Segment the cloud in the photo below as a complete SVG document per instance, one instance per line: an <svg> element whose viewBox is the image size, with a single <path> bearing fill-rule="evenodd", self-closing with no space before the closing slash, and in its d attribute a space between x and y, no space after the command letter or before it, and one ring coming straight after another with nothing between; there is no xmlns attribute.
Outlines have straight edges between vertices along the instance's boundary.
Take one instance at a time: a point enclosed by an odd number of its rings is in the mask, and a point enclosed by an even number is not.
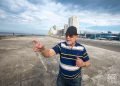
<svg viewBox="0 0 120 86"><path fill-rule="evenodd" d="M68 5L72 10L77 9L80 11L83 10L97 12L101 13L102 12L103 13L107 13L116 14L120 13L120 7L119 3L120 5L120 0L60 0L58 1L56 0L56 2L59 2L65 5Z"/></svg>
<svg viewBox="0 0 120 86"><path fill-rule="evenodd" d="M33 4L43 4L45 2L42 0L29 0L27 1Z"/></svg>
<svg viewBox="0 0 120 86"><path fill-rule="evenodd" d="M73 4L82 3L79 5L87 5L88 3L93 4L90 2L95 1L93 2L98 3L98 1L96 0L89 1L87 2L82 0L79 2L79 0L74 1L73 0L68 2L65 0L63 4L62 5L59 1L58 3L52 1L56 1L54 0L27 0L29 1L24 0L16 1L18 0L13 1L9 0L2 0L0 6L1 6L0 8L6 12L6 14L5 13L0 15L0 17L3 17L5 15L8 15L8 20L13 20L24 23L29 22L27 23L34 22L42 22L47 21L52 24L61 24L68 23L68 18L73 15L77 15L80 19L79 18L80 22L87 23L95 25L109 25L114 24L112 25L119 24L120 19L119 21L120 16L116 14L117 15L113 15L106 13L100 13L92 12L84 10L79 11L78 9L71 10L70 11L69 6L64 5L65 3L69 3L73 1L73 3ZM77 5L74 6L77 8ZM61 0L60 0L61 2L63 1ZM104 0L102 0L103 3ZM40 5L35 5L38 4ZM12 19L13 18L15 19Z"/></svg>
<svg viewBox="0 0 120 86"><path fill-rule="evenodd" d="M18 14L22 12L26 11L26 6L24 5L25 1L24 0L20 0L19 2L16 0L1 0L0 3L0 8L7 12L11 13Z"/></svg>
<svg viewBox="0 0 120 86"><path fill-rule="evenodd" d="M104 11L107 10L103 8L106 8L103 6L105 1L105 0L68 0L69 1L65 0L64 1L60 0L24 0L1 0L0 7L0 21L6 23L19 24L32 25L33 29L34 27L37 28L32 30L40 30L44 29L47 32L51 26L56 25L60 27L62 29L64 25L68 23L68 18L74 15L78 16L81 27L84 28L95 26L105 26L116 25L120 25L120 18L119 11L117 11L118 8L119 10L119 6L113 8L117 10L116 11L116 13L112 14L113 11L110 12L112 13L106 12ZM109 5L107 6L113 6L111 5L113 4ZM112 1L108 2L111 3L111 2ZM98 7L95 6L99 5L98 6ZM94 3L91 2L93 1ZM107 5L108 1L106 4ZM101 9L101 14L100 12ZM119 1L118 2L119 4ZM97 9L98 8L100 9Z"/></svg>
<svg viewBox="0 0 120 86"><path fill-rule="evenodd" d="M0 8L0 19L5 19L6 17L6 13L2 10Z"/></svg>
<svg viewBox="0 0 120 86"><path fill-rule="evenodd" d="M38 5L45 4L49 2L53 2L57 0L26 0L29 2L33 4Z"/></svg>
<svg viewBox="0 0 120 86"><path fill-rule="evenodd" d="M99 14L93 13L85 13L83 18L80 19L80 22L86 23L90 24L94 26L94 25L103 26L116 25L120 25L120 16L118 15L114 15L103 13Z"/></svg>

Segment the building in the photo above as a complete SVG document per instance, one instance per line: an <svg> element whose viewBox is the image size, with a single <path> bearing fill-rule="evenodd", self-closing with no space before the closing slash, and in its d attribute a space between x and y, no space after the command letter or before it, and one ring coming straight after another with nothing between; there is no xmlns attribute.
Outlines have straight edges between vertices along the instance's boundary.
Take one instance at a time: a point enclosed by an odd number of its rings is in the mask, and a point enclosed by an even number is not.
<svg viewBox="0 0 120 86"><path fill-rule="evenodd" d="M64 24L64 28L60 30L60 29L57 28L55 24L53 27L51 27L48 33L50 35L57 35L61 36L65 35L66 32L68 27L70 26L74 26L78 29L79 29L79 25L79 21L77 16L73 16L68 19L68 24ZM77 29L78 33L79 33L79 30L78 31Z"/></svg>
<svg viewBox="0 0 120 86"><path fill-rule="evenodd" d="M65 24L64 27L64 34L65 34L68 27L68 24Z"/></svg>
<svg viewBox="0 0 120 86"><path fill-rule="evenodd" d="M48 33L50 35L57 35L58 30L55 24L53 27L51 27Z"/></svg>
<svg viewBox="0 0 120 86"><path fill-rule="evenodd" d="M104 40L115 40L120 41L120 34L115 34L111 33L107 32L109 33L86 33L80 34L80 37L85 38L95 39Z"/></svg>
<svg viewBox="0 0 120 86"><path fill-rule="evenodd" d="M60 36L64 36L64 29L60 29L59 31L58 29L57 35Z"/></svg>
<svg viewBox="0 0 120 86"><path fill-rule="evenodd" d="M79 20L77 16L73 16L69 18L68 23L69 26L75 26L78 30L79 28Z"/></svg>

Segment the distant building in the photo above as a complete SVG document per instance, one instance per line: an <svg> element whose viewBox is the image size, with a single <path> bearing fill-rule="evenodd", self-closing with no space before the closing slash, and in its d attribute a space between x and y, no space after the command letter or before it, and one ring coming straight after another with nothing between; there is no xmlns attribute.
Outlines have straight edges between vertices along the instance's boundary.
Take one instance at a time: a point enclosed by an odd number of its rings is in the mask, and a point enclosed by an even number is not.
<svg viewBox="0 0 120 86"><path fill-rule="evenodd" d="M77 16L73 16L69 18L68 22L69 26L75 26L78 30L79 28L79 20Z"/></svg>
<svg viewBox="0 0 120 86"><path fill-rule="evenodd" d="M120 34L115 34L111 33L107 32L109 33L88 33L80 34L80 37L85 38L95 39L104 40L116 40L120 41Z"/></svg>
<svg viewBox="0 0 120 86"><path fill-rule="evenodd" d="M59 29L61 30L58 30L57 34L59 35L57 36L64 36L64 29Z"/></svg>
<svg viewBox="0 0 120 86"><path fill-rule="evenodd" d="M65 24L64 27L64 34L65 34L68 27L68 24Z"/></svg>
<svg viewBox="0 0 120 86"><path fill-rule="evenodd" d="M51 27L48 33L48 35L57 35L58 30L55 24L53 27Z"/></svg>
<svg viewBox="0 0 120 86"><path fill-rule="evenodd" d="M73 16L68 19L68 24L64 24L64 29L62 29L61 30L57 28L55 24L53 27L51 27L48 33L49 35L58 35L58 36L62 36L65 35L66 31L67 31L67 29L69 26L75 26L77 29L79 29L79 21L77 16ZM78 30L77 30L78 31ZM79 32L78 33L79 33Z"/></svg>

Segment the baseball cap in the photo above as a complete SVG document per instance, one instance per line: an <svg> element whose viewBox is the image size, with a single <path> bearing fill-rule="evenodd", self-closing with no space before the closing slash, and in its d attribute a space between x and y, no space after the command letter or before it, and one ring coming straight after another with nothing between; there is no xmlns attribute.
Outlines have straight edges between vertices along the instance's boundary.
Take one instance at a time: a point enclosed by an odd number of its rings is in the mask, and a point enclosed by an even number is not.
<svg viewBox="0 0 120 86"><path fill-rule="evenodd" d="M65 34L66 35L72 35L70 36L74 35L78 35L77 32L77 28L75 26L72 26L68 27L68 28Z"/></svg>

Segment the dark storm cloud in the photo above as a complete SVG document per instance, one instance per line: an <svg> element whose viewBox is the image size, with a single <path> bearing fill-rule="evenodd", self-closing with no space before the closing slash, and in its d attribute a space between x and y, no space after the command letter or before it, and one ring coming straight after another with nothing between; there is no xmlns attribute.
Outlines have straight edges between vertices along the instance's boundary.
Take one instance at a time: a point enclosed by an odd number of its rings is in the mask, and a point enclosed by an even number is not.
<svg viewBox="0 0 120 86"><path fill-rule="evenodd" d="M71 10L72 8L73 10L76 9L81 10L79 11L84 10L91 11L107 13L116 14L120 13L120 0L57 0L57 2L59 2L65 5L69 5Z"/></svg>
<svg viewBox="0 0 120 86"><path fill-rule="evenodd" d="M43 4L44 3L43 0L29 0L27 1L33 4Z"/></svg>

